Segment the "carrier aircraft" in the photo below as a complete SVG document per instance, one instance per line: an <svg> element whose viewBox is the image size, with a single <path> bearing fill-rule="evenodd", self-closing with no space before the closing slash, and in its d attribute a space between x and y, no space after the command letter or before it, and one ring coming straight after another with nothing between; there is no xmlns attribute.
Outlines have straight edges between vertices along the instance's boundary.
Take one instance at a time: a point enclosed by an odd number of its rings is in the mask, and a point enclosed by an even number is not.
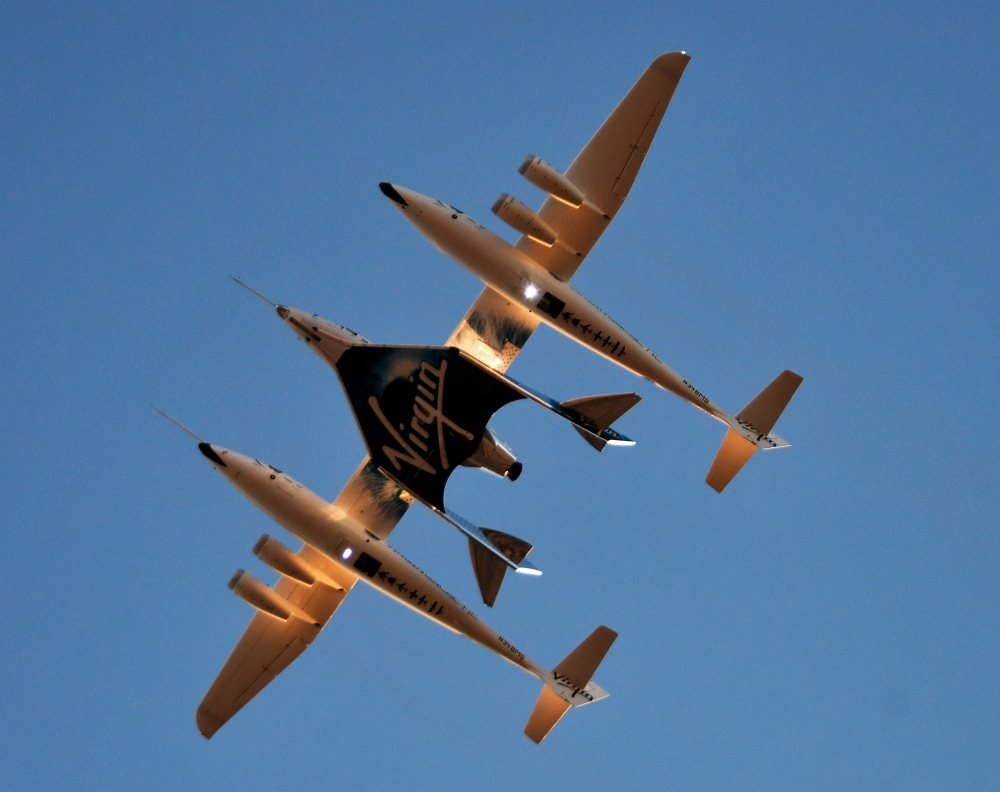
<svg viewBox="0 0 1000 792"><path fill-rule="evenodd" d="M449 342L501 370L507 368L538 324L542 322L634 373L675 394L727 425L727 432L706 480L720 493L756 451L788 446L772 429L803 378L786 369L734 417L673 370L590 301L574 290L568 283L625 201L690 57L682 51L662 55L653 62L564 173L534 155L529 155L518 170L526 179L549 195L537 213L511 195L502 194L491 209L500 219L523 234L514 246L454 207L386 181L379 185L385 196L433 245L484 281L486 288Z"/></svg>
<svg viewBox="0 0 1000 792"><path fill-rule="evenodd" d="M305 544L297 554L271 535L264 534L252 549L259 559L282 576L273 588L240 568L228 584L234 593L258 611L196 712L196 722L201 733L208 739L310 645L359 580L444 627L466 637L540 679L544 685L525 729L526 735L538 744L571 707L586 705L609 695L590 678L618 635L608 627L600 626L551 671L543 668L385 542L372 538L335 504L326 501L278 469L241 454L205 442L185 428L180 427L197 439L201 453L239 492Z"/></svg>
<svg viewBox="0 0 1000 792"><path fill-rule="evenodd" d="M500 374L505 373L542 320L621 365L678 394L730 426L707 481L720 492L757 449L785 445L771 430L801 378L787 371L733 418L715 405L567 285L569 281L625 200L689 58L683 53L670 53L655 60L563 175L538 157L528 157L520 172L549 195L538 214L506 195L494 207L500 217L523 232L513 247L459 211L396 185L382 183L381 189L396 207L441 249L488 283L446 343ZM322 514L315 523L303 524L279 511L269 512L306 543L297 553L264 536L254 549L259 558L282 574L273 588L244 573L232 580L233 590L259 608L198 710L198 728L208 738L309 647L358 578L539 676L539 669L385 543L415 498L367 455L331 505L278 471L218 447L202 444L202 451L234 485L266 510L297 502ZM601 694L590 678L614 637L612 630L600 628L551 672L540 671L545 685L525 733L538 742L571 705L591 699L563 691L557 677L596 700ZM332 366L324 337L355 344L365 343L356 333L298 310L275 305L286 324ZM466 461L515 480L521 465L488 429L478 452ZM421 584L411 601L412 582L393 574L389 585L390 570L403 570ZM456 610L434 616L422 609L435 602ZM605 428L624 412L624 401L606 416ZM349 544L330 545L336 535ZM429 592L443 599L419 600Z"/></svg>
<svg viewBox="0 0 1000 792"><path fill-rule="evenodd" d="M392 518L414 500L419 500L468 539L472 567L485 605L493 607L508 568L526 575L542 574L526 559L534 545L497 529L480 527L444 505L445 486L457 466L478 467L515 481L524 469L511 450L486 424L497 410L517 399L530 399L565 419L598 452L609 446L629 446L635 443L610 426L641 399L635 392L590 396L559 402L509 378L456 347L395 346L374 344L347 328L301 310L272 302L237 278L233 280L273 306L280 317L310 349L338 374L370 455L346 492L363 491L350 517L373 538L381 539L396 525Z"/></svg>

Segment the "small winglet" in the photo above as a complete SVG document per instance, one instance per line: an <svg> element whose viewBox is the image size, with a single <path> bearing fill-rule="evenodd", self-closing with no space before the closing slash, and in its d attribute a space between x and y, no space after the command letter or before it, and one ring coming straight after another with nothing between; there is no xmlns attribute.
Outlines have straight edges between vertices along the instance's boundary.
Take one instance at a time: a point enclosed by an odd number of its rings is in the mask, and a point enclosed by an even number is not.
<svg viewBox="0 0 1000 792"><path fill-rule="evenodd" d="M521 566L535 569L523 560L533 548L531 544L511 535L494 529L480 528L479 530L496 549L491 551L480 541L469 538L469 549L475 576L484 602L489 608L493 606L511 561L516 565L515 570L522 571ZM495 551L499 550L510 562L503 561Z"/></svg>
<svg viewBox="0 0 1000 792"><path fill-rule="evenodd" d="M637 393L618 393L577 398L562 402L558 405L573 422L573 426L584 439L600 453L607 445L632 446L635 442L610 428L611 424L623 415L642 399Z"/></svg>

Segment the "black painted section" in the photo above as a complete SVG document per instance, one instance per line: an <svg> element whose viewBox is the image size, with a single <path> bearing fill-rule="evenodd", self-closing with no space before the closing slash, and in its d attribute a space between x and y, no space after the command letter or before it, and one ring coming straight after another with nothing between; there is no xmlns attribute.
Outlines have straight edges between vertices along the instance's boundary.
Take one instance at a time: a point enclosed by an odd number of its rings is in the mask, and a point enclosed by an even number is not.
<svg viewBox="0 0 1000 792"><path fill-rule="evenodd" d="M199 449L204 456L216 464L223 467L227 467L226 463L221 459L211 446L210 444L202 442L203 443L199 443Z"/></svg>
<svg viewBox="0 0 1000 792"><path fill-rule="evenodd" d="M549 292L545 292L543 296L537 304L538 309L554 318L558 318L566 304L557 298Z"/></svg>
<svg viewBox="0 0 1000 792"><path fill-rule="evenodd" d="M461 355L458 349L445 347L405 347L362 345L347 350L337 363L337 369L374 464L404 489L435 508L444 510L443 491L453 470L475 453L481 443L488 422L494 413L506 404L524 397L502 378L489 372Z"/></svg>
<svg viewBox="0 0 1000 792"><path fill-rule="evenodd" d="M407 202L400 196L391 183L385 182L381 182L379 185L380 189L385 196L398 203L404 207L408 206Z"/></svg>
<svg viewBox="0 0 1000 792"><path fill-rule="evenodd" d="M354 567L364 574L371 578L376 574L382 565L381 562L364 552L362 552L354 564Z"/></svg>

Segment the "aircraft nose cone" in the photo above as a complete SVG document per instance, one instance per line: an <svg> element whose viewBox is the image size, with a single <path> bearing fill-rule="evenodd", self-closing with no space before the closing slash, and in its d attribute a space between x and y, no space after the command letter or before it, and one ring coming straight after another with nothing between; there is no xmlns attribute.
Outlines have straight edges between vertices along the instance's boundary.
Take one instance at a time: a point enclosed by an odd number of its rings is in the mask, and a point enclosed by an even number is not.
<svg viewBox="0 0 1000 792"><path fill-rule="evenodd" d="M202 454L212 462L212 463L222 467L227 467L226 463L225 463L215 450L209 443L201 442L198 447Z"/></svg>
<svg viewBox="0 0 1000 792"><path fill-rule="evenodd" d="M287 306L281 305L276 306L276 311L282 319L286 319L291 311Z"/></svg>
<svg viewBox="0 0 1000 792"><path fill-rule="evenodd" d="M385 182L381 182L378 187L386 197L404 207L408 206L408 204L391 183Z"/></svg>

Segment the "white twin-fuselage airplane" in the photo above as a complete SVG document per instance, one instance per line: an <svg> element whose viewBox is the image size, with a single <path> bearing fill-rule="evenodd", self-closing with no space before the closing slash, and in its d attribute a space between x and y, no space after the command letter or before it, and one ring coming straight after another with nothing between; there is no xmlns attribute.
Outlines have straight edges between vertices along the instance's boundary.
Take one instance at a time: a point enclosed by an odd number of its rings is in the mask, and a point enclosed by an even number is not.
<svg viewBox="0 0 1000 792"><path fill-rule="evenodd" d="M345 517L344 511L320 497L284 473L257 460L202 441L199 450L239 492L305 544L298 555L271 536L262 535L253 552L283 577L274 590L247 572L240 569L228 584L235 593L259 611L234 653L242 662L226 665L197 711L197 727L210 738L231 716L282 670L319 632L359 579L381 592L452 631L465 636L540 679L545 685L524 732L538 743L571 706L581 706L608 696L591 677L618 634L602 625L550 673L482 621L474 613L386 543L375 539ZM281 654L267 663L269 648L276 644L289 648L287 660Z"/></svg>
<svg viewBox="0 0 1000 792"><path fill-rule="evenodd" d="M494 207L495 213L524 234L514 247L455 209L395 185L382 183L382 191L427 238L488 284L445 344L499 374L504 374L541 321L621 365L678 395L730 426L707 480L720 492L756 450L786 445L771 429L802 378L785 371L734 418L664 364L600 310L568 286L568 282L624 202L689 58L682 52L657 57L563 175L536 157L526 159L520 173L550 196L537 214L504 194ZM279 471L247 457L201 442L200 450L239 491L305 543L297 554L267 535L253 548L256 555L282 576L272 588L242 570L230 582L231 589L258 610L196 712L198 729L209 738L308 648L359 578L452 631L460 632L545 682L525 732L538 743L569 708L607 695L590 680L617 634L601 626L550 673L531 660L385 543L415 498L366 457L336 499L330 504ZM348 346L365 342L353 332L290 308L278 312L295 333L331 363L321 338ZM514 479L520 466L486 440L472 462Z"/></svg>

